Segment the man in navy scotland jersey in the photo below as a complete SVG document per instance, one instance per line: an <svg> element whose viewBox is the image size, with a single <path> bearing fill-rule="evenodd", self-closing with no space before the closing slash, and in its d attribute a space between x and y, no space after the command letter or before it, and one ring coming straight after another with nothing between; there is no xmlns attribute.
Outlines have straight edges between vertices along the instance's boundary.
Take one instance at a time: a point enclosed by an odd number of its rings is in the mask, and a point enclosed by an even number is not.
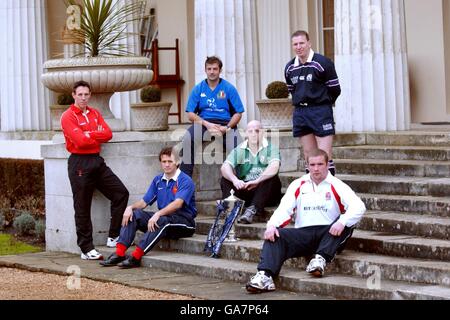
<svg viewBox="0 0 450 320"><path fill-rule="evenodd" d="M305 270L313 276L320 277L324 274L326 264L332 261L337 253L343 250L346 243L351 236L355 225L359 222L366 210L365 205L349 186L331 174L328 170L328 157L325 151L318 149L310 151L308 161L310 173L292 182L289 186L278 207L268 222L264 235L265 239L257 268L257 272L246 285L247 292L258 293L276 290L273 278L279 274L283 264L286 260L295 257L304 257L313 256ZM294 217L295 215L295 227L286 228Z"/></svg>
<svg viewBox="0 0 450 320"><path fill-rule="evenodd" d="M183 154L182 163L180 169L191 177L193 172L195 162L195 152L201 146L203 141L210 141L212 137L223 146L224 153L227 154L241 142L241 138L237 129L238 124L244 111L244 107L236 88L230 83L220 77L223 63L217 56L207 57L205 64L205 71L207 78L195 86L192 91L189 98L186 109L189 119L193 124L188 130L183 139Z"/></svg>
<svg viewBox="0 0 450 320"><path fill-rule="evenodd" d="M127 207L123 215L122 226L115 253L111 254L108 259L100 263L104 267L117 265L122 268L132 268L140 266L142 257L148 252L163 238L175 239L192 236L195 231L195 219L197 212L195 201L195 186L191 178L178 169L179 160L176 152L171 148L163 148L159 154L159 158L163 172L154 178L143 198ZM138 229L145 233L133 252L128 258L124 255L133 242ZM142 211L147 205L151 205L156 201L158 210L154 212Z"/></svg>
<svg viewBox="0 0 450 320"><path fill-rule="evenodd" d="M326 57L314 52L311 48L311 44L308 33L300 30L293 33L291 38L293 50L297 56L285 66L285 77L288 88L292 96L292 102L295 107L293 117L293 133L294 137L299 137L304 153L304 159L306 160L310 151L319 148L327 152L329 160L328 166L331 173L335 175L335 167L332 157L332 147L333 137L335 133L335 125L332 108L341 91L339 82L333 62Z"/></svg>

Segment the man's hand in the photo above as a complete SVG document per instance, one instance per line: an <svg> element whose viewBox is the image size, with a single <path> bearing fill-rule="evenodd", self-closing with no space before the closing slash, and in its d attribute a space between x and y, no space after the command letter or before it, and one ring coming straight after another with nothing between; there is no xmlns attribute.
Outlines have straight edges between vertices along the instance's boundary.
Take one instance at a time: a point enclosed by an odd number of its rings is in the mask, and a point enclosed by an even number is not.
<svg viewBox="0 0 450 320"><path fill-rule="evenodd" d="M279 237L279 232L277 228L273 226L268 226L264 234L264 239L273 242L275 241L275 236L278 237Z"/></svg>
<svg viewBox="0 0 450 320"><path fill-rule="evenodd" d="M160 216L157 212L150 218L148 222L148 231L153 232L157 230L155 229L159 229L157 222Z"/></svg>
<svg viewBox="0 0 450 320"><path fill-rule="evenodd" d="M213 137L214 136L222 136L223 134L221 130L221 126L218 124L211 123L207 121L204 121L204 125Z"/></svg>
<svg viewBox="0 0 450 320"><path fill-rule="evenodd" d="M233 182L234 187L238 190L244 189L245 187L245 182L241 180L237 179L236 178Z"/></svg>
<svg viewBox="0 0 450 320"><path fill-rule="evenodd" d="M256 180L249 181L245 183L245 187L244 188L248 190L251 190L255 188L259 185L259 181L258 179Z"/></svg>
<svg viewBox="0 0 450 320"><path fill-rule="evenodd" d="M331 227L329 231L330 234L334 236L340 236L343 231L345 227L343 224L338 221L331 226Z"/></svg>
<svg viewBox="0 0 450 320"><path fill-rule="evenodd" d="M133 215L133 211L131 206L127 206L123 215L122 224L123 227L127 226L129 221L132 221Z"/></svg>

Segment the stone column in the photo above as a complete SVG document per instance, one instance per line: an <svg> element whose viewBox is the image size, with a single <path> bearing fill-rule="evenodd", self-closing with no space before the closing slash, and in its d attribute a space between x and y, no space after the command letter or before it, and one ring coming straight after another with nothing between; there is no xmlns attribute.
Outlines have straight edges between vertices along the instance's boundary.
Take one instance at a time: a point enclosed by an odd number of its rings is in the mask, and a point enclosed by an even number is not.
<svg viewBox="0 0 450 320"><path fill-rule="evenodd" d="M224 64L221 76L236 86L246 110L240 123L242 128L250 120L255 119L255 98L260 97L259 66L256 18L255 0L216 1L212 0L195 0L195 60L196 84L205 78L204 63L207 56L216 55L220 57Z"/></svg>
<svg viewBox="0 0 450 320"><path fill-rule="evenodd" d="M46 0L26 1L1 0L0 5L0 37L3 41L3 45L0 51L0 116L1 120L0 131L7 131L50 130L49 94L40 81L44 62L47 58L48 53L47 44L46 11Z"/></svg>
<svg viewBox="0 0 450 320"><path fill-rule="evenodd" d="M335 111L335 119L338 132L405 130L409 129L410 123L410 104L407 59L404 4L403 0L335 0L335 26L336 54L335 59L337 71L342 89L342 93L337 101Z"/></svg>
<svg viewBox="0 0 450 320"><path fill-rule="evenodd" d="M134 90L136 91L120 92L116 93L111 97L110 102L110 108L115 117L124 121L126 125L126 130L131 130L131 125L130 104L135 103L139 101L138 92L140 91ZM128 51L138 56L142 55L141 54L140 42L139 33L139 25L138 21L133 21L128 24L126 32L130 35L121 41L121 43L126 45ZM120 2L120 6L128 5L133 2L136 2L136 0L115 0Z"/></svg>

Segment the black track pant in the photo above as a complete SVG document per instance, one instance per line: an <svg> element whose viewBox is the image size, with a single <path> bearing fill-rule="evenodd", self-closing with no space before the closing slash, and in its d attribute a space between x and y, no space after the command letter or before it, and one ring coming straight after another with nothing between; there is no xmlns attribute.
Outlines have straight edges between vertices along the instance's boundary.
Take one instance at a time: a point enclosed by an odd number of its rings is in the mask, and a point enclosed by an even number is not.
<svg viewBox="0 0 450 320"><path fill-rule="evenodd" d="M221 182L222 198L224 199L230 196L230 192L232 189L235 191L234 195L239 198L245 201L245 206L255 205L257 212L262 212L266 206L275 206L279 204L281 197L281 181L277 175L260 183L255 189L249 190L236 190L232 182L222 177Z"/></svg>
<svg viewBox="0 0 450 320"><path fill-rule="evenodd" d="M74 206L77 238L77 243L83 253L87 253L94 248L92 235L91 206L94 189L97 189L107 198L111 201L111 220L109 232L109 236L114 238L118 236L120 232L122 217L128 203L129 193L127 189L121 181L105 163L103 158L97 154L85 155L72 154L69 158L68 163L68 172L72 190Z"/></svg>
<svg viewBox="0 0 450 320"><path fill-rule="evenodd" d="M341 235L336 237L329 233L330 225L324 225L320 226L313 226L302 228L290 228L278 229L280 236L273 242L265 240L257 269L269 271L274 276L278 275L284 262L289 258L310 256L316 254L320 254L327 262L331 262L334 258L338 250L342 250L346 242L352 236L353 228L345 227Z"/></svg>

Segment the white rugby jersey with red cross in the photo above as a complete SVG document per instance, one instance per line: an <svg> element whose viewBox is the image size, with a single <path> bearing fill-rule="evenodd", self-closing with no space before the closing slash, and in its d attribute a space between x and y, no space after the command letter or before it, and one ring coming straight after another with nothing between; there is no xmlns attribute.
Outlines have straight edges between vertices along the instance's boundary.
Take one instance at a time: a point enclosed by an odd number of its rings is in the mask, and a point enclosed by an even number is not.
<svg viewBox="0 0 450 320"><path fill-rule="evenodd" d="M318 185L312 181L309 174L297 179L290 184L278 207L270 219L267 224L277 227L284 227L288 225L295 216L295 228L300 228L318 225L331 225L337 218L344 226L351 227L359 222L366 209L362 201L349 186L337 178L328 173L327 178Z"/></svg>

